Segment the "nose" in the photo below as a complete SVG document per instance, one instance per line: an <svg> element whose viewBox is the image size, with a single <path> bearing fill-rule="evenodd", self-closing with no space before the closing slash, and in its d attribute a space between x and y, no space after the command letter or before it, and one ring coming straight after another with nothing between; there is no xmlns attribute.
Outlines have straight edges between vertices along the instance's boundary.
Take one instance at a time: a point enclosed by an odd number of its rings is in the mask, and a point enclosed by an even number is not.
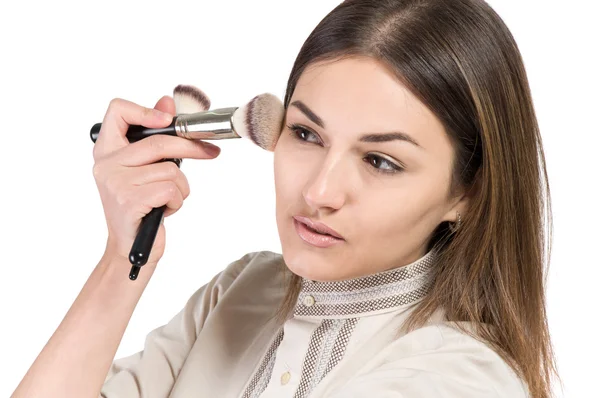
<svg viewBox="0 0 600 398"><path fill-rule="evenodd" d="M328 207L336 210L342 207L345 201L345 193L343 187L345 181L344 176L348 177L348 172L343 170L343 166L340 161L336 162L331 161L325 163L322 167L317 169L317 174L315 178L307 184L303 191L303 196L307 204L315 211L323 207Z"/></svg>

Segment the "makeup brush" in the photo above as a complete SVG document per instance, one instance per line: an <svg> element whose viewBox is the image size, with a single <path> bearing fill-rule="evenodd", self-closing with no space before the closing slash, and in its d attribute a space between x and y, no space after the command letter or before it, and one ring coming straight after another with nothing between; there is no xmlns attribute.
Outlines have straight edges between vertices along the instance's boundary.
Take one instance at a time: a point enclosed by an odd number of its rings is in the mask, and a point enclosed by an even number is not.
<svg viewBox="0 0 600 398"><path fill-rule="evenodd" d="M214 140L236 138L248 138L251 142L268 151L274 151L281 129L285 111L282 103L274 94L266 93L256 96L243 106L207 110L210 106L210 99L199 89L190 85L178 85L173 92L173 97L176 107L176 113L170 125L163 128L149 128L138 125L130 125L126 134L130 143L155 134L171 135L194 140ZM132 280L137 279L140 267L146 264L163 216L166 204L158 208L154 208L142 219L129 256L132 267L128 278ZM97 123L91 128L90 136L94 144L98 137L102 123ZM183 159L165 159L161 161L174 161L179 168Z"/></svg>
<svg viewBox="0 0 600 398"><path fill-rule="evenodd" d="M177 113L170 125L163 128L149 128L137 125L130 125L126 136L131 143L155 134L163 134L177 136L189 139L208 139L213 140L235 138L248 138L257 145L266 150L273 151L279 135L284 113L283 104L274 94L266 93L256 96L246 104L240 107L221 108L212 110L202 110L209 98L198 89L192 86L179 85L175 88L173 97L175 101ZM90 135L92 141L96 142L102 123L97 123L91 128ZM177 105L185 109L178 109Z"/></svg>

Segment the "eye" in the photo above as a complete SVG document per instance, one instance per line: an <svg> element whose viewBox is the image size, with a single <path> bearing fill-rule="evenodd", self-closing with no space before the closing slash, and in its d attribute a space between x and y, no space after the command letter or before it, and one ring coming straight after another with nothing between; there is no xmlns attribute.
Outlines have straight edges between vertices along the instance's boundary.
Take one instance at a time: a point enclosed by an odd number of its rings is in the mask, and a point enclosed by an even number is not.
<svg viewBox="0 0 600 398"><path fill-rule="evenodd" d="M380 156L371 154L367 156L366 155L365 160L369 158L375 161L369 161L370 164L374 165L376 171L381 173L388 174L395 174L400 172L404 170L403 168L388 160ZM386 168L379 168L375 166L386 164L389 166Z"/></svg>
<svg viewBox="0 0 600 398"><path fill-rule="evenodd" d="M367 162L375 167L374 168L376 172L386 174L395 174L405 170L404 168L383 157L373 154L369 154L363 159L369 159L373 160ZM307 129L295 124L286 126L290 129L290 135L296 140L303 142L309 143L309 141L302 137L312 136L317 136L315 134ZM388 165L384 168L378 168L382 165ZM316 143L319 143L319 140L317 139Z"/></svg>
<svg viewBox="0 0 600 398"><path fill-rule="evenodd" d="M290 134L294 139L305 142L309 142L303 138L301 138L300 134L311 135L312 135L316 137L316 135L308 130L299 126L300 125L291 124L293 125L288 125L288 127L291 131Z"/></svg>

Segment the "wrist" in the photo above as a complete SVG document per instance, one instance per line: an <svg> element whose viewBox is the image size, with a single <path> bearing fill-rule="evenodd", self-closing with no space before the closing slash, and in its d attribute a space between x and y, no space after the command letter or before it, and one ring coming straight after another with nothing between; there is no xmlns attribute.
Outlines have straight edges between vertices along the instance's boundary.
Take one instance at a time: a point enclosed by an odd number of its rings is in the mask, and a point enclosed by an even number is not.
<svg viewBox="0 0 600 398"><path fill-rule="evenodd" d="M119 250L117 244L109 238L107 241L104 254L101 261L108 263L112 263L120 265L122 267L126 267L128 270L131 269L132 264L129 260L129 254L123 254L123 250ZM152 262L148 261L145 265L142 266L142 269L155 268L158 262Z"/></svg>

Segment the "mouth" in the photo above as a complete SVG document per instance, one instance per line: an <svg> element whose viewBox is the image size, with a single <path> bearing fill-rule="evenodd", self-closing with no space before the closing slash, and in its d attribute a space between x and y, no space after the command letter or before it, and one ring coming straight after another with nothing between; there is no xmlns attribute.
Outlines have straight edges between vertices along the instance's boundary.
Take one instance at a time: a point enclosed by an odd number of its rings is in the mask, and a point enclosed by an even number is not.
<svg viewBox="0 0 600 398"><path fill-rule="evenodd" d="M325 224L311 219L303 216L298 215L293 217L297 221L303 224L310 230L317 233L325 235L331 236L338 239L344 240L340 233L339 233L332 228Z"/></svg>
<svg viewBox="0 0 600 398"><path fill-rule="evenodd" d="M345 239L336 231L325 224L311 220L310 218L302 216L294 216L293 219L295 230L302 240L311 245L322 248L328 247L345 241Z"/></svg>

